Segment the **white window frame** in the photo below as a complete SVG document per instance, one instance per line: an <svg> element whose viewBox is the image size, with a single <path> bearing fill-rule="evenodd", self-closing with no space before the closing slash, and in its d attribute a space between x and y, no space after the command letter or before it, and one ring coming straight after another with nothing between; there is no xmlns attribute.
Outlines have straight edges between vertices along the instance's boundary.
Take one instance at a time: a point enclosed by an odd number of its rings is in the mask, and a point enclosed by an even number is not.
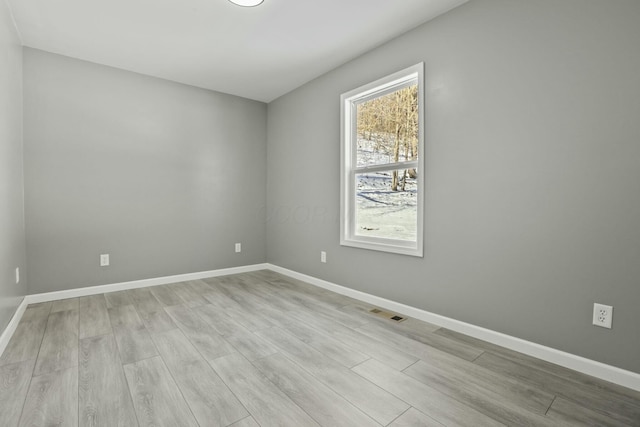
<svg viewBox="0 0 640 427"><path fill-rule="evenodd" d="M424 122L425 118L424 99L424 63L420 63L397 72L342 94L341 99L341 191L340 245L421 257L423 253L424 179L425 174L424 161ZM356 160L357 140L357 104L390 93L416 83L418 87L418 161L401 162L393 164L379 165L358 168ZM355 183L356 175L360 173L394 169L398 170L418 167L419 172L417 178L417 232L416 241L412 241L357 235L355 221L356 187Z"/></svg>

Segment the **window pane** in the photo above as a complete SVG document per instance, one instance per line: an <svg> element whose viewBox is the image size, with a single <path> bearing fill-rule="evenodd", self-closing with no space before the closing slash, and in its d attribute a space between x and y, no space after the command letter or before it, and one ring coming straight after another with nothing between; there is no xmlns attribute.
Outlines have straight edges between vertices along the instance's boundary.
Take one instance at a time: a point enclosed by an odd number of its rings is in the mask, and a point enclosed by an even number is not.
<svg viewBox="0 0 640 427"><path fill-rule="evenodd" d="M416 160L418 156L418 98L417 85L412 85L388 94L357 104L357 123L356 136L357 140L356 167L360 167Z"/></svg>
<svg viewBox="0 0 640 427"><path fill-rule="evenodd" d="M424 64L420 63L344 93L340 96L341 106L341 199L340 244L346 246L423 257L423 218L417 214L423 212L423 161L422 156L424 144L423 114L424 110L423 80Z"/></svg>
<svg viewBox="0 0 640 427"><path fill-rule="evenodd" d="M356 175L355 231L356 235L412 241L416 241L417 237L417 171L413 169L360 174Z"/></svg>

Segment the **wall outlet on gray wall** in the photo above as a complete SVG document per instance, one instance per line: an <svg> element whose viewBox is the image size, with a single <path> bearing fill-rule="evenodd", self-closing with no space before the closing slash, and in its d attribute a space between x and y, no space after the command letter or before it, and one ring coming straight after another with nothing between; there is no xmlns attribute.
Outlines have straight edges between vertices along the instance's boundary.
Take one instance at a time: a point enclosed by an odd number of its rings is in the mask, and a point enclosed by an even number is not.
<svg viewBox="0 0 640 427"><path fill-rule="evenodd" d="M108 266L110 265L110 261L109 254L101 254L100 257L100 266L103 267Z"/></svg>
<svg viewBox="0 0 640 427"><path fill-rule="evenodd" d="M327 261L326 253L325 251L321 251L320 258L322 263L326 263Z"/></svg>
<svg viewBox="0 0 640 427"><path fill-rule="evenodd" d="M236 253L240 253L241 251L241 243L236 243L235 246L235 251Z"/></svg>
<svg viewBox="0 0 640 427"><path fill-rule="evenodd" d="M20 281L20 272L19 267L16 267L15 272L15 282L17 285Z"/></svg>
<svg viewBox="0 0 640 427"><path fill-rule="evenodd" d="M612 306L605 305L597 303L594 303L593 314L593 325L594 325L610 329L612 328L612 324L613 308Z"/></svg>

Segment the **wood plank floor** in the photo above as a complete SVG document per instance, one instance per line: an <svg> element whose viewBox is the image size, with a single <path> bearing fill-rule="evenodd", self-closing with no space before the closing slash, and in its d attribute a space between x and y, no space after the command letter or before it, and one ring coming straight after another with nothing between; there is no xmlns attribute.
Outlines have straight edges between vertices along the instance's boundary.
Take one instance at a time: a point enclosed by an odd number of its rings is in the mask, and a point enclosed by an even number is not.
<svg viewBox="0 0 640 427"><path fill-rule="evenodd" d="M0 426L224 426L249 427L264 426L640 426L640 393L411 318L399 324L368 313L372 306L269 271L255 272L30 305L0 360Z"/></svg>

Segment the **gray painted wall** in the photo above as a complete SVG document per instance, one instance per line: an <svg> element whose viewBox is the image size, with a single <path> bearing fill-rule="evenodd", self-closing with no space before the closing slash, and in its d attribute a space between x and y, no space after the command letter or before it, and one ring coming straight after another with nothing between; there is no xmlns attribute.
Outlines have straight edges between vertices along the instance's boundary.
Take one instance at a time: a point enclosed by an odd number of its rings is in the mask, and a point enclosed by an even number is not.
<svg viewBox="0 0 640 427"><path fill-rule="evenodd" d="M22 50L20 41L5 3L0 1L0 209L0 331L4 330L26 292L25 234L24 219L23 177L22 112ZM15 283L15 268L20 267L21 276L20 283Z"/></svg>
<svg viewBox="0 0 640 427"><path fill-rule="evenodd" d="M640 131L640 2L633 0L539 0L535 1L475 0L396 39L268 104L267 261L355 289L640 373ZM423 259L339 246L339 94L422 60L426 66L426 178L425 255ZM612 331L590 325L594 301L615 306ZM328 264L321 264L319 251L328 251Z"/></svg>
<svg viewBox="0 0 640 427"><path fill-rule="evenodd" d="M264 220L266 161L266 104L196 88L39 51L24 48L25 191L29 294L245 265L264 262L266 246ZM111 267L99 267L100 253L110 253ZM242 242L242 254L234 253L234 242Z"/></svg>

